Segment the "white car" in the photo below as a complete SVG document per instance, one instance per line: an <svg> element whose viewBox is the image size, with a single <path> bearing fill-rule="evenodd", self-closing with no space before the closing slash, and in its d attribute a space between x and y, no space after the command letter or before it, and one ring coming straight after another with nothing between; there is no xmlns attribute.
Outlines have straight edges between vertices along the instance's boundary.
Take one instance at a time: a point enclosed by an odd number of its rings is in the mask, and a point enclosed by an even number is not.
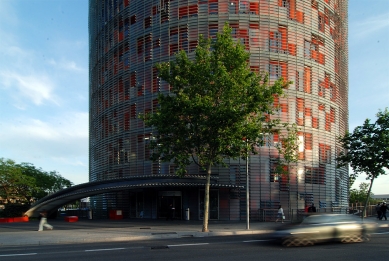
<svg viewBox="0 0 389 261"><path fill-rule="evenodd" d="M339 241L343 243L362 242L369 241L371 233L375 231L377 223L369 222L353 215L339 214L317 214L306 217L300 224L283 227L273 233L272 238L280 242L285 246L304 246L313 245L320 242L331 241Z"/></svg>

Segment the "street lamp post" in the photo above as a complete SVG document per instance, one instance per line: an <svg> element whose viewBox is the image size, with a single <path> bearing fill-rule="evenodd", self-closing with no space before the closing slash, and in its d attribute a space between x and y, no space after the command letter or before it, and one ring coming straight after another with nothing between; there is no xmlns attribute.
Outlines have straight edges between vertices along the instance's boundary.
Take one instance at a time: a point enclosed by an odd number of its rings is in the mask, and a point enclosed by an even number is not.
<svg viewBox="0 0 389 261"><path fill-rule="evenodd" d="M249 230L249 169L248 171L249 163L249 157L248 144L248 140L246 140L246 145L247 150L246 159L246 229Z"/></svg>

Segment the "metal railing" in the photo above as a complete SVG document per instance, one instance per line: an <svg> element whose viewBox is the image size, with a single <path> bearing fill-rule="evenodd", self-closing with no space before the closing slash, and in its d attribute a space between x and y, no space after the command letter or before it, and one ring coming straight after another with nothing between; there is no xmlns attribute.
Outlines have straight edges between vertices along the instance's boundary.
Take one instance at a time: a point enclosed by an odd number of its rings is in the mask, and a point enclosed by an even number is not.
<svg viewBox="0 0 389 261"><path fill-rule="evenodd" d="M351 214L359 216L362 216L363 209L363 205L354 204L346 208L337 207L327 208L318 208L316 213L341 214ZM284 212L285 216L285 222L300 222L307 216L313 214L305 211L305 209L292 209ZM277 215L278 209L258 209L258 220L264 222L273 222L277 219ZM366 216L364 217L368 217L377 216L376 212L375 205L369 205L366 209Z"/></svg>

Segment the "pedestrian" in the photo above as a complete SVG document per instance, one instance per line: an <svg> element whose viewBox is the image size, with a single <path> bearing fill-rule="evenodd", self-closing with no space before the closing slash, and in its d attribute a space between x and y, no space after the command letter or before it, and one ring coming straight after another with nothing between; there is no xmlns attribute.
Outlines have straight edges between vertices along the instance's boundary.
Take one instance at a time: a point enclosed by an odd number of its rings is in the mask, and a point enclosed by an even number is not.
<svg viewBox="0 0 389 261"><path fill-rule="evenodd" d="M53 229L53 225L52 227L49 223L48 225L47 218L47 212L48 211L44 210L40 213L40 220L39 227L38 231L43 231L43 227L45 227L51 230Z"/></svg>
<svg viewBox="0 0 389 261"><path fill-rule="evenodd" d="M308 208L308 212L316 212L316 208L314 204L312 202L312 205Z"/></svg>
<svg viewBox="0 0 389 261"><path fill-rule="evenodd" d="M381 217L381 213L380 206L381 208L381 203L378 203L376 206L377 219L380 219Z"/></svg>
<svg viewBox="0 0 389 261"><path fill-rule="evenodd" d="M380 208L381 212L381 215L379 220L382 220L384 217L386 221L387 220L386 211L387 210L389 209L387 205L386 206L386 202L383 202L383 203Z"/></svg>
<svg viewBox="0 0 389 261"><path fill-rule="evenodd" d="M282 224L285 218L283 210L281 206L282 205L279 205L277 215L276 221L274 222L278 222L278 219L281 219L282 222Z"/></svg>

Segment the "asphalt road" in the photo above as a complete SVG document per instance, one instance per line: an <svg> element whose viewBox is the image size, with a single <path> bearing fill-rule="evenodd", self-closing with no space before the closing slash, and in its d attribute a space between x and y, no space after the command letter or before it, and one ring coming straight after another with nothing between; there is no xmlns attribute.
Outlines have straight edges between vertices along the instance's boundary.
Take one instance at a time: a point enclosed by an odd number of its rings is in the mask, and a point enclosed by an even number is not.
<svg viewBox="0 0 389 261"><path fill-rule="evenodd" d="M116 260L156 260L161 261L182 260L186 261L195 260L210 261L221 260L225 261L248 260L263 260L267 261L278 260L320 261L337 260L376 260L387 259L388 253L389 231L373 234L371 242L347 244L336 243L320 244L308 247L297 247L285 248L269 241L265 235L228 236L218 237L190 238L181 238L125 242L82 244L75 244L32 246L6 247L0 248L0 261L16 260L20 261L51 260L61 261L75 260L92 261L107 260L111 261Z"/></svg>

